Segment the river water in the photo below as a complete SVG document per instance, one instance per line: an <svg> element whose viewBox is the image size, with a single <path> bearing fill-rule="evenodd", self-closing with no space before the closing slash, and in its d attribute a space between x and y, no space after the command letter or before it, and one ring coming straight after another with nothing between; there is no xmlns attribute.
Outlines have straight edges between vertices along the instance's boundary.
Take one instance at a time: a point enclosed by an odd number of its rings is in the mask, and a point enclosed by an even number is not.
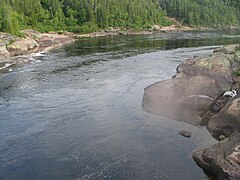
<svg viewBox="0 0 240 180"><path fill-rule="evenodd" d="M170 78L175 74L177 65L187 58L211 53L213 49L222 45L240 42L240 32L189 32L181 33L105 37L89 39L82 39L74 43L48 53L29 57L31 63L24 66L15 67L12 72L0 74L0 180L36 180L48 179L55 180L62 180L135 179L157 179L200 180L209 178L194 162L191 156L193 151L211 146L216 142L204 127L197 127L161 116L145 113L141 107L144 88L155 82ZM193 135L190 139L177 135L182 128L191 131Z"/></svg>

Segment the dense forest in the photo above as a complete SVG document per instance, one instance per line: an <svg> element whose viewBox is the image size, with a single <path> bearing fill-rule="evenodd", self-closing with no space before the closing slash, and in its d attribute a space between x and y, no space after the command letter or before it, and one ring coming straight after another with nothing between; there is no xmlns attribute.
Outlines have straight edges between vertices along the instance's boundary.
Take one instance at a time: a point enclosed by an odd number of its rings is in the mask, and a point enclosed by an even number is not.
<svg viewBox="0 0 240 180"><path fill-rule="evenodd" d="M0 11L0 31L5 31L15 33L20 29L31 28L41 31L60 30L65 30L77 32L89 32L110 27L127 27L136 29L142 27L147 27L152 24L156 24L165 25L169 24L164 13L159 6L158 1L146 0L0 0L1 4Z"/></svg>
<svg viewBox="0 0 240 180"><path fill-rule="evenodd" d="M166 11L168 16L174 17L180 21L190 25L202 26L221 27L231 27L229 26L237 27L239 26L240 18L240 0L159 0L161 7Z"/></svg>
<svg viewBox="0 0 240 180"><path fill-rule="evenodd" d="M154 24L158 24L163 26L171 24L172 22L167 16L173 17L182 22L191 25L200 26L213 26L217 27L234 26L238 26L240 21L240 0L0 0L0 31L3 31L18 34L20 29L32 28L41 31L69 31L86 33L110 27L123 27L135 29L145 29L150 27Z"/></svg>

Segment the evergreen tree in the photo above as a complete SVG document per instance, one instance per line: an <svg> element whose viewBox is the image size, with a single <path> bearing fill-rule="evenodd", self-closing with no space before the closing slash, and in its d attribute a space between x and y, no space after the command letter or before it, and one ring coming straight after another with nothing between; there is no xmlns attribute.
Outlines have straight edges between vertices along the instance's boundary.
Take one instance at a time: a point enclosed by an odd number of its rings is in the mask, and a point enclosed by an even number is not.
<svg viewBox="0 0 240 180"><path fill-rule="evenodd" d="M144 27L149 27L155 24L164 26L172 23L166 15L173 17L180 21L190 25L222 27L227 26L239 26L240 18L240 0L0 0L0 31L10 32L17 34L21 29L30 28L42 31L53 31L64 30L80 32L89 32L110 27L120 27L140 29Z"/></svg>

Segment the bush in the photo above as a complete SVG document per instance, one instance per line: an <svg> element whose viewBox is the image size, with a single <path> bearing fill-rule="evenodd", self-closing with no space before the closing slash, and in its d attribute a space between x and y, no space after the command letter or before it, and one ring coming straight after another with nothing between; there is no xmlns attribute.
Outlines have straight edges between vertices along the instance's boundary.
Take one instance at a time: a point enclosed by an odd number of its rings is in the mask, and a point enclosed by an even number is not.
<svg viewBox="0 0 240 180"><path fill-rule="evenodd" d="M240 76L240 69L238 69L238 70L233 73L237 76Z"/></svg>
<svg viewBox="0 0 240 180"><path fill-rule="evenodd" d="M71 32L80 33L90 33L95 32L99 30L99 27L94 23L87 22L80 26L73 26L69 27L69 29Z"/></svg>

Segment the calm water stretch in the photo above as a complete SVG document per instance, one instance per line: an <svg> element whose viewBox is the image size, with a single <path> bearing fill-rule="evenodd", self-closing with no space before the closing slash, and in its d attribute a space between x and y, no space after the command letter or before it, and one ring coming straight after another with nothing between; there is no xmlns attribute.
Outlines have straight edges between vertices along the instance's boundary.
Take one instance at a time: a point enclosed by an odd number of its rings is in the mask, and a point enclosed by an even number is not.
<svg viewBox="0 0 240 180"><path fill-rule="evenodd" d="M198 55L207 54L220 45L236 43L240 43L240 32L189 32L185 33L177 33L149 35L119 36L88 39L83 39L50 53L28 57L32 62L22 67L15 67L12 72L0 74L0 180L41 180L45 179L58 180L97 180L101 179L144 180L152 179L175 180L202 180L210 178L193 162L191 155L194 150L208 147L216 142L204 127L197 127L160 116L146 113L141 108L142 99L144 88L155 82L170 78L175 74L175 67L185 59ZM191 131L193 135L189 140L177 134L182 128Z"/></svg>

